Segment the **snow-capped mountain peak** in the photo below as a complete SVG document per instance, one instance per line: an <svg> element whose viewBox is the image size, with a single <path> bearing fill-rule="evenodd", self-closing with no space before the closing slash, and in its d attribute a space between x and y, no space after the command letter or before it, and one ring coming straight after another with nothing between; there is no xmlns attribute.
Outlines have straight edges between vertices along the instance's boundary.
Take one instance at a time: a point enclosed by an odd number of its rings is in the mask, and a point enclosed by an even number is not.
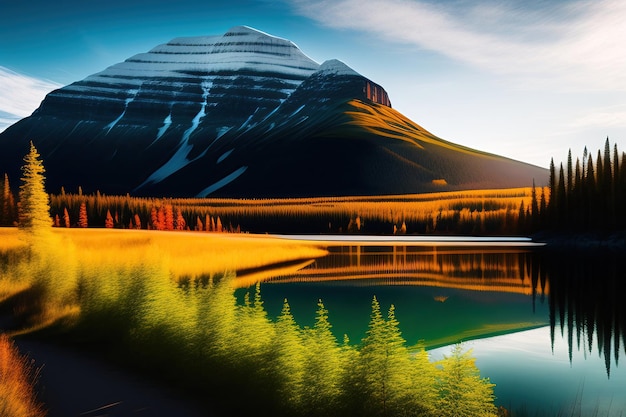
<svg viewBox="0 0 626 417"><path fill-rule="evenodd" d="M88 192L161 196L189 196L223 195L240 197L424 192L434 189L432 180L444 178L450 189L468 183L483 187L524 186L542 173L523 176L526 182L507 180L501 170L495 175L493 160L511 172L529 172L527 166L510 167L495 156L487 158L482 153L458 149L426 132L394 110L385 89L335 58L320 64L309 58L291 41L245 26L236 26L219 36L179 37L48 94L37 110L0 134L0 165L12 179L21 177L19 167L31 139L46 162L48 191L81 187Z"/></svg>
<svg viewBox="0 0 626 417"><path fill-rule="evenodd" d="M347 75L352 76L361 76L361 75L343 62L339 60L335 59L331 59L324 62L319 68L317 72L321 74Z"/></svg>

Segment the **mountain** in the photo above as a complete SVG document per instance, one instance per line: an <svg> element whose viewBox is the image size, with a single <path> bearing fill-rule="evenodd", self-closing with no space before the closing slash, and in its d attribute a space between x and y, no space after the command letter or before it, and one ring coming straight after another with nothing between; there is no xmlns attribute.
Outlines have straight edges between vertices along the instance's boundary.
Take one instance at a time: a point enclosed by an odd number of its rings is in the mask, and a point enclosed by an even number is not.
<svg viewBox="0 0 626 417"><path fill-rule="evenodd" d="M58 192L63 185L69 191L81 186L86 192L181 197L206 196L261 197L399 194L461 189L529 186L535 178L538 184L547 182L548 170L472 149L439 139L392 108L386 90L336 59L318 64L305 55L293 42L240 25L219 36L178 38L48 94L37 110L0 134L0 172L6 171L12 179L20 176L19 169L31 139L45 160L48 191Z"/></svg>

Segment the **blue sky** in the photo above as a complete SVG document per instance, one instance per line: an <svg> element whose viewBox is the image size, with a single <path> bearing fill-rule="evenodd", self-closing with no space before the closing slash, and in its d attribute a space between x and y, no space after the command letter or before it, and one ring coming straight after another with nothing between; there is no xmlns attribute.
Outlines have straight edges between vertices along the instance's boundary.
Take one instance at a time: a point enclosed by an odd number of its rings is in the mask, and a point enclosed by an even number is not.
<svg viewBox="0 0 626 417"><path fill-rule="evenodd" d="M271 0L217 2L209 0L111 0L100 2L69 0L33 0L0 4L0 127L32 113L49 90L76 81L176 37L220 34L237 25L246 25L291 40L316 62L334 58L342 60L357 71L385 87L395 108L428 130L449 141L547 167L552 156L559 163L571 148L574 156L580 156L585 145L594 153L608 138L626 152L626 12L626 3L622 0L568 1L530 0L523 1L503 0Z"/></svg>

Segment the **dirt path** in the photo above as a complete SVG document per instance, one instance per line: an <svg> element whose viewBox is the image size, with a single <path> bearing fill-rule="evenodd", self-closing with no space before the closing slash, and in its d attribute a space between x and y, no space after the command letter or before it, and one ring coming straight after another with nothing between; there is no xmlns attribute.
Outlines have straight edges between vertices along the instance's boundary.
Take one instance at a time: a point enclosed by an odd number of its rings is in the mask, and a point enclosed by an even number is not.
<svg viewBox="0 0 626 417"><path fill-rule="evenodd" d="M215 416L210 410L201 409L175 393L147 379L111 365L81 352L37 340L19 338L14 341L20 352L35 361L35 366L40 369L38 388L39 395L38 399L43 402L48 412L47 417L204 417Z"/></svg>

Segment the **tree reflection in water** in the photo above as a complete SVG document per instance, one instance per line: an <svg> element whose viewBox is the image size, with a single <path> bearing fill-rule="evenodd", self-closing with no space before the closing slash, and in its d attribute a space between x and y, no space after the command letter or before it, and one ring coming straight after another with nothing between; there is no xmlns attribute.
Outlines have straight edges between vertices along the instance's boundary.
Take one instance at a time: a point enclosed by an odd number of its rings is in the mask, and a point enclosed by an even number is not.
<svg viewBox="0 0 626 417"><path fill-rule="evenodd" d="M570 363L574 349L586 351L591 354L595 348L605 361L607 377L610 377L612 358L618 364L622 350L626 353L626 308L624 304L626 272L618 266L623 263L624 254L607 250L567 251L566 252L544 251L536 254L533 264L539 267L540 282L549 282L550 290L549 304L551 335L553 345L556 331L560 330L562 337L567 337L569 349Z"/></svg>

